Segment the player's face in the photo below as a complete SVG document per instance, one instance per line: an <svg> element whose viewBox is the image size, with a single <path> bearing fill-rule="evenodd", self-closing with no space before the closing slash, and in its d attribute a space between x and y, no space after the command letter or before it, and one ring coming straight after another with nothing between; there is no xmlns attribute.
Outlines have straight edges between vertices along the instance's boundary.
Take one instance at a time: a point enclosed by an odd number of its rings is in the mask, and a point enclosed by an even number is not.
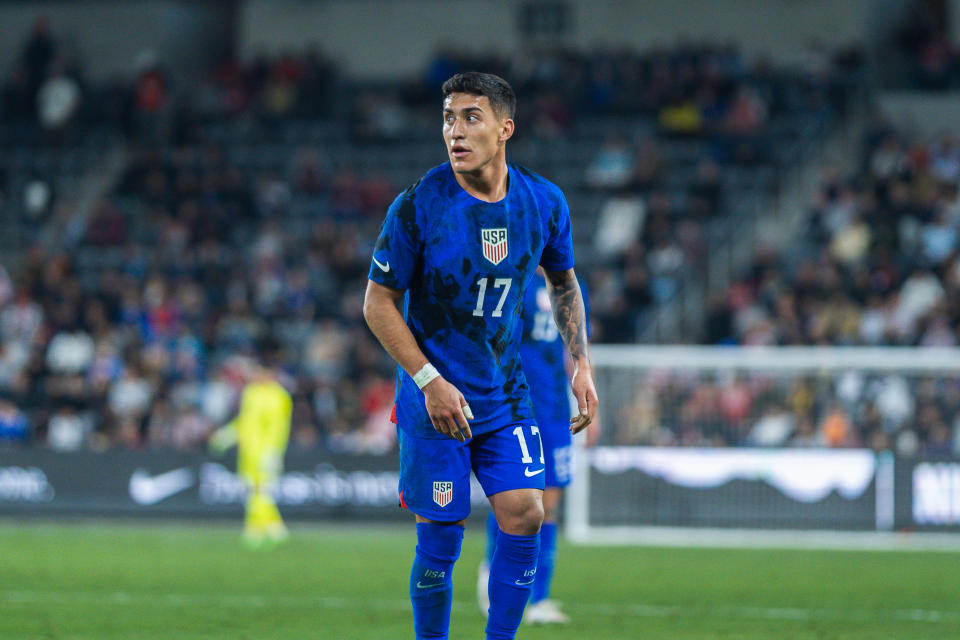
<svg viewBox="0 0 960 640"><path fill-rule="evenodd" d="M461 93L452 93L444 100L443 113L443 135L452 169L458 173L481 173L503 150L506 142L513 133L513 121L508 118L498 118L493 110L487 97Z"/></svg>

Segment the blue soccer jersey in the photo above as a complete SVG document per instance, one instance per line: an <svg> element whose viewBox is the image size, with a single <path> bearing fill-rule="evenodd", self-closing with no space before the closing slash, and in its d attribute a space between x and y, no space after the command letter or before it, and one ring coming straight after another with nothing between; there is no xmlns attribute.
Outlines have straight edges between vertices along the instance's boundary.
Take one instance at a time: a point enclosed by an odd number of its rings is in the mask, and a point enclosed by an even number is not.
<svg viewBox="0 0 960 640"><path fill-rule="evenodd" d="M500 202L488 203L473 197L459 186L449 163L430 170L420 181L403 192L390 206L376 244L368 278L386 287L405 291L404 318L422 351L444 377L462 392L475 417L470 424L474 436L511 424L535 424L535 420L521 363L519 349L522 326L522 301L538 264L553 272L574 268L569 210L562 192L552 183L518 165L509 164L508 193ZM434 430L425 408L423 394L403 368L398 368L397 399L397 426L420 437L448 438Z"/></svg>
<svg viewBox="0 0 960 640"><path fill-rule="evenodd" d="M531 398L538 423L545 428L557 425L569 425L570 409L567 394L567 380L564 345L555 321L545 279L538 274L527 291L523 305L524 325L520 350L523 369L526 377L531 383Z"/></svg>

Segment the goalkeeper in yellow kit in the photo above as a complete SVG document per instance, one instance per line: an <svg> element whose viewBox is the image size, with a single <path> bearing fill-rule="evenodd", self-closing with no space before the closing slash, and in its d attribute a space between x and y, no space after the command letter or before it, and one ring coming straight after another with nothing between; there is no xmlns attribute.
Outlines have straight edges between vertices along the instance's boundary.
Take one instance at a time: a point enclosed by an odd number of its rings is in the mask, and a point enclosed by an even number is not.
<svg viewBox="0 0 960 640"><path fill-rule="evenodd" d="M282 471L283 459L289 438L292 408L292 401L288 392L279 383L271 370L254 363L248 363L243 367L246 384L243 390L238 414L235 419L213 434L209 444L213 451L222 452L236 443L238 450L237 472L247 486L245 513L244 540L248 545L256 547L281 542L289 535L270 492Z"/></svg>

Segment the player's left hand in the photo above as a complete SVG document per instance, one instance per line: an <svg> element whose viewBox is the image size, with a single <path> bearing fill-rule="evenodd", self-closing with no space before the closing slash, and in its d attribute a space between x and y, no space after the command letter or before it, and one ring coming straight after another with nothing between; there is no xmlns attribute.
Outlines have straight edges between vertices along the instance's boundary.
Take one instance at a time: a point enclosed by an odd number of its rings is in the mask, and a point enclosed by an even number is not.
<svg viewBox="0 0 960 640"><path fill-rule="evenodd" d="M591 366L587 363L575 365L571 385L579 410L579 414L570 420L570 430L572 434L577 434L591 424L597 413L598 401Z"/></svg>

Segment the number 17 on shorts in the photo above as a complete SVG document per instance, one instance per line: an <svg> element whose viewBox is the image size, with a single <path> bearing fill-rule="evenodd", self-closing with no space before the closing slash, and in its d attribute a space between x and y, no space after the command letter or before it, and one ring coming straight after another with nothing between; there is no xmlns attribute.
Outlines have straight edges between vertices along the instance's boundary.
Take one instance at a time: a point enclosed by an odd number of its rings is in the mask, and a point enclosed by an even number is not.
<svg viewBox="0 0 960 640"><path fill-rule="evenodd" d="M535 424L512 424L477 438L471 444L472 469L487 497L505 491L530 488L543 490L545 486L545 463L540 428Z"/></svg>
<svg viewBox="0 0 960 640"><path fill-rule="evenodd" d="M525 465L524 474L527 477L532 477L545 472L545 463L542 442L538 425L519 425L514 428L512 432L516 437L518 441L520 450L522 454L521 461ZM534 464L534 458L530 455L530 451L524 431L529 429L530 437L536 437L536 445L539 452L539 457L538 464Z"/></svg>

